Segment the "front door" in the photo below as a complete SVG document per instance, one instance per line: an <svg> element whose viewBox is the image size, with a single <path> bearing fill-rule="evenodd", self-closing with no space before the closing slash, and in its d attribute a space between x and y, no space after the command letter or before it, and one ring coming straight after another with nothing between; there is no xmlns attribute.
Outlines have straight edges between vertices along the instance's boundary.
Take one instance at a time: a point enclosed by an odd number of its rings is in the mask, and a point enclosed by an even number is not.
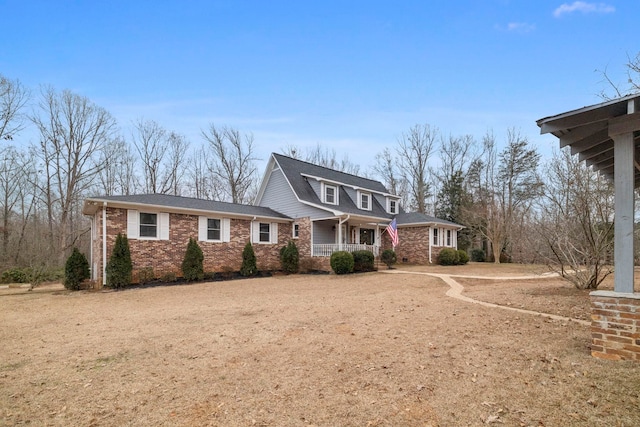
<svg viewBox="0 0 640 427"><path fill-rule="evenodd" d="M373 245L374 245L375 241L375 231L374 229L370 229L360 228L360 244Z"/></svg>

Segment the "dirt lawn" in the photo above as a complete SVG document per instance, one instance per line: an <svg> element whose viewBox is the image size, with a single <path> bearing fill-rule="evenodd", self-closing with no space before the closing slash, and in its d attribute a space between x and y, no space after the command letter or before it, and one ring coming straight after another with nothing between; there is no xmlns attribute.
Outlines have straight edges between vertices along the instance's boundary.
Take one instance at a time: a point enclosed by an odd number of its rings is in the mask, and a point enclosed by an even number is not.
<svg viewBox="0 0 640 427"><path fill-rule="evenodd" d="M67 292L60 286L44 286L32 292L13 288L0 291L0 425L112 426L116 425L191 426L457 426L490 424L516 426L640 426L640 363L602 361L589 356L589 326L471 304L445 296L448 287L439 279L422 275L370 273L358 275L302 275L101 292ZM584 319L589 317L589 295L557 279L541 278L537 281L458 279L467 288L464 295L481 300ZM501 276L531 274L533 266L488 266L475 264L456 268L412 267L414 271Z"/></svg>

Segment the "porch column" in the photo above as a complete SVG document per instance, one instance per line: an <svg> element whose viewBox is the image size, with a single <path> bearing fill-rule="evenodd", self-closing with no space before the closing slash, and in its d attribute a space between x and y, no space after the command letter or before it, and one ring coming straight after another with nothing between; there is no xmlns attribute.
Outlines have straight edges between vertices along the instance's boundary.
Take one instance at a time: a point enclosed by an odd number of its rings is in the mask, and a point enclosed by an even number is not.
<svg viewBox="0 0 640 427"><path fill-rule="evenodd" d="M614 263L615 271L614 288L615 292L628 293L634 293L634 171L635 164L633 131L626 126L616 126L613 121L618 122L626 116L622 116L610 121L609 133L614 141L614 161L615 215L614 238ZM634 111L633 102L629 102L628 113L633 115Z"/></svg>

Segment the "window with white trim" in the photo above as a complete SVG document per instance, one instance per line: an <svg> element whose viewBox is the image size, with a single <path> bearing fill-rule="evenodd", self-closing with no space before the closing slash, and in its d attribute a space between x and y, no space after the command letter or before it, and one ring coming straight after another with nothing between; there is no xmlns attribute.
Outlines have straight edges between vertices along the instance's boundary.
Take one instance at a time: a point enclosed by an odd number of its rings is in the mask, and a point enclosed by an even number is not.
<svg viewBox="0 0 640 427"><path fill-rule="evenodd" d="M446 231L446 246L452 246L452 230L448 229Z"/></svg>
<svg viewBox="0 0 640 427"><path fill-rule="evenodd" d="M360 192L359 195L359 205L360 209L365 210L371 210L371 194L369 193Z"/></svg>
<svg viewBox="0 0 640 427"><path fill-rule="evenodd" d="M213 218L201 216L199 218L198 231L198 241L221 242L230 242L230 218Z"/></svg>
<svg viewBox="0 0 640 427"><path fill-rule="evenodd" d="M437 228L433 228L433 244L434 246L438 246L439 245L438 236L438 230Z"/></svg>
<svg viewBox="0 0 640 427"><path fill-rule="evenodd" d="M157 231L158 221L157 214L153 213L148 213L140 212L139 237L156 238L157 236Z"/></svg>
<svg viewBox="0 0 640 427"><path fill-rule="evenodd" d="M390 214L397 214L398 212L398 201L394 199L388 198L387 201L388 201L387 206L387 212Z"/></svg>
<svg viewBox="0 0 640 427"><path fill-rule="evenodd" d="M127 211L127 237L130 239L150 239L169 240L169 213L159 212L142 212L132 209Z"/></svg>
<svg viewBox="0 0 640 427"><path fill-rule="evenodd" d="M272 223L256 221L252 223L253 234L252 241L253 243L266 244L274 244L278 243L278 223Z"/></svg>
<svg viewBox="0 0 640 427"><path fill-rule="evenodd" d="M218 241L221 240L221 219L207 218L207 240L214 240Z"/></svg>
<svg viewBox="0 0 640 427"><path fill-rule="evenodd" d="M263 243L267 243L270 242L270 224L268 223L259 223L259 242Z"/></svg>
<svg viewBox="0 0 640 427"><path fill-rule="evenodd" d="M298 223L294 223L293 225L292 232L292 237L295 239L299 238L299 225Z"/></svg>
<svg viewBox="0 0 640 427"><path fill-rule="evenodd" d="M338 190L337 186L326 184L323 183L323 202L329 204L337 205L338 203Z"/></svg>

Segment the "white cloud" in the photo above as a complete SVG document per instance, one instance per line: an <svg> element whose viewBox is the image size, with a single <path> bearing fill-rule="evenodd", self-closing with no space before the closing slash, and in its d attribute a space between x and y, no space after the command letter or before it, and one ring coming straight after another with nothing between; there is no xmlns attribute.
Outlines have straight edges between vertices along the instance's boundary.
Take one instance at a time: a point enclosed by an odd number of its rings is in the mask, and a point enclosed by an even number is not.
<svg viewBox="0 0 640 427"><path fill-rule="evenodd" d="M589 3L582 1L574 1L572 4L565 3L556 8L553 14L556 18L558 18L565 14L576 12L587 13L611 13L615 12L615 7L604 3Z"/></svg>
<svg viewBox="0 0 640 427"><path fill-rule="evenodd" d="M532 31L535 30L535 24L531 24L522 22L512 22L507 24L506 30L511 31L523 33L527 33Z"/></svg>

